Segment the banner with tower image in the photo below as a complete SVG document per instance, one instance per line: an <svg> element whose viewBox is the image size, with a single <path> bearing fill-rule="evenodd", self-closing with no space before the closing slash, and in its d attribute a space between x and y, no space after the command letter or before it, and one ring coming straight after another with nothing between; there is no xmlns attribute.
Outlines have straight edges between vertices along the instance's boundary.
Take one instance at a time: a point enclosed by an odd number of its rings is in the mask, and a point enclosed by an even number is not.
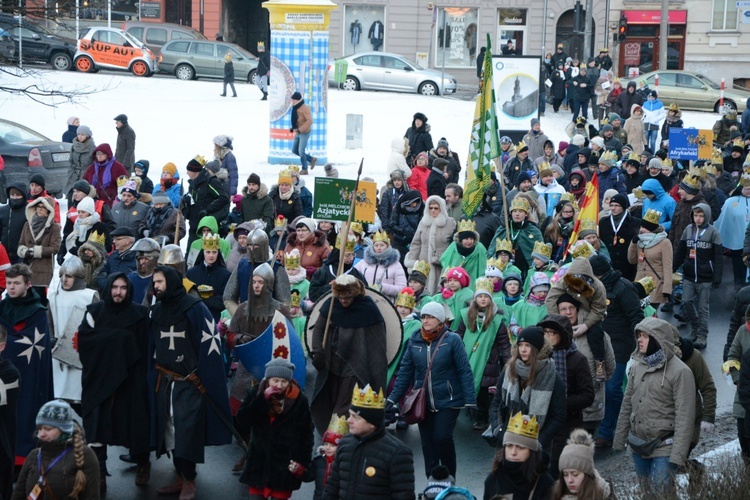
<svg viewBox="0 0 750 500"><path fill-rule="evenodd" d="M499 129L504 132L521 131L525 132L529 130L530 124L530 119L538 117L539 109L539 97L541 61L539 57L527 56L493 56L493 82L495 86L496 110L498 125Z"/></svg>

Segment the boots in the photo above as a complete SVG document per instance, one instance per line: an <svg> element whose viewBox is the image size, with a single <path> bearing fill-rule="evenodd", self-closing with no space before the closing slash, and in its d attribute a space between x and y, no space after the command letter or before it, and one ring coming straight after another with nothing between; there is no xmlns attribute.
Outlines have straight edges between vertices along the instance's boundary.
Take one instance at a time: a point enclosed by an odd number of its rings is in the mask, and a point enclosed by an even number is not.
<svg viewBox="0 0 750 500"><path fill-rule="evenodd" d="M182 492L184 482L181 476L177 476L177 477L170 485L157 489L157 494L161 496L162 495L174 495ZM194 485L193 488L194 491Z"/></svg>
<svg viewBox="0 0 750 500"><path fill-rule="evenodd" d="M265 101L267 100L267 96L268 96L267 92L263 92L263 96L261 100L261 101Z"/></svg>
<svg viewBox="0 0 750 500"><path fill-rule="evenodd" d="M221 97L226 97L226 93L222 93L224 94L220 94Z"/></svg>
<svg viewBox="0 0 750 500"><path fill-rule="evenodd" d="M246 459L246 455L244 453L239 460L235 463L232 469L232 473L238 472L242 472L243 469L245 464Z"/></svg>
<svg viewBox="0 0 750 500"><path fill-rule="evenodd" d="M308 175L308 169L301 169L300 171L300 175Z"/></svg>
<svg viewBox="0 0 750 500"><path fill-rule="evenodd" d="M196 491L195 480L191 481L185 481L183 482L179 497L179 500L194 500L196 497Z"/></svg>
<svg viewBox="0 0 750 500"><path fill-rule="evenodd" d="M135 484L138 486L142 486L148 484L149 480L150 480L151 464L150 462L145 462L147 463L137 465L136 472Z"/></svg>
<svg viewBox="0 0 750 500"><path fill-rule="evenodd" d="M318 159L317 157L313 157L309 164L310 171L314 169Z"/></svg>

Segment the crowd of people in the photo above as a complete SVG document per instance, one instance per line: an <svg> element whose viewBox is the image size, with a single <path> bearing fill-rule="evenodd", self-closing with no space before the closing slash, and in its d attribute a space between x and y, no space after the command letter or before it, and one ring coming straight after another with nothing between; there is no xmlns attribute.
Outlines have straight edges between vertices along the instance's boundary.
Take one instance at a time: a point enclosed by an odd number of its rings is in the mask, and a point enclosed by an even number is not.
<svg viewBox="0 0 750 500"><path fill-rule="evenodd" d="M729 130L709 161L687 166L668 158L669 130L659 120L679 119L679 108L663 106L653 92L639 102L628 87L622 112L611 112L599 130L586 122L586 104L576 94L572 101L581 112L568 129L570 140L554 145L535 118L518 144L503 136L489 184L474 215L463 214L462 164L444 136L434 142L426 114L417 112L403 137L393 139L386 163L389 180L380 190L374 222L346 224L313 218L313 195L301 179L316 161L305 157L304 113L298 113L295 132L303 167L283 167L271 187L253 172L240 187L231 136L214 136L212 161L197 154L185 164L186 190L176 164L166 162L156 185L149 179L150 161L134 159L126 115L115 117L123 145L94 144L91 129L71 118L67 135L73 142L65 215L39 175L7 187L8 204L0 207L0 380L0 498L97 498L106 492L108 445L129 450L119 458L136 465L135 485L150 484L151 458L170 454L176 476L157 493L192 500L205 446L248 442L234 468L252 499L288 498L305 482L315 482L315 498L415 498L414 456L393 431L418 425L429 499L457 485L461 465L453 436L461 410L466 409L474 430L497 450L485 483L484 498L615 498L614 486L595 471L595 448L630 449L636 474L649 491L670 492L677 471L697 467L689 458L702 433L713 432L717 392L701 351L707 346L710 290L721 285L724 254L730 255L738 298L725 349L726 369L739 385L735 414L744 457L750 448L744 413L750 406L750 360L746 360L750 295L746 283L750 238L745 236L750 216L750 159L745 163L748 142L735 115L727 112L714 128ZM246 366L232 357L233 349L276 329L277 314L290 320L316 377L308 390L296 378L291 353L276 349L259 366ZM389 345L386 314L373 297L392 303L403 327L396 350ZM593 178L598 183L599 220L579 220ZM663 317L671 314L690 328L688 338ZM568 72L564 53L548 59ZM584 67L571 80L584 82Z"/></svg>

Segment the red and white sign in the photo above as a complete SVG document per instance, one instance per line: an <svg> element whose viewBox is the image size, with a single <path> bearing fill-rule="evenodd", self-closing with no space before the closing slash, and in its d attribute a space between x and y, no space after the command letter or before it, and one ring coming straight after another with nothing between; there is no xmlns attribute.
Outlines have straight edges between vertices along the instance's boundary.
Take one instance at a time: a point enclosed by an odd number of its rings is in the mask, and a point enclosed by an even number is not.
<svg viewBox="0 0 750 500"><path fill-rule="evenodd" d="M641 42L631 42L623 44L623 64L627 66L640 66L640 60Z"/></svg>
<svg viewBox="0 0 750 500"><path fill-rule="evenodd" d="M661 10L633 10L631 11L624 11L624 12L629 24L660 24L661 20ZM687 23L687 10L670 10L668 16L668 20L669 24L676 24L683 25Z"/></svg>

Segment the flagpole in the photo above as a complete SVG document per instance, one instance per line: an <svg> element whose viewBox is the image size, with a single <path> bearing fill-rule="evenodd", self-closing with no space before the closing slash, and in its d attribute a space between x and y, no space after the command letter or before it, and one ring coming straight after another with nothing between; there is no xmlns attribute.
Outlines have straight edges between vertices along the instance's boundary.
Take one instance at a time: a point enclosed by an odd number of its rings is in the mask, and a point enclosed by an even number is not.
<svg viewBox="0 0 750 500"><path fill-rule="evenodd" d="M507 201L506 194L504 174L502 166L499 170L500 176L500 185L501 193L503 204L503 212L506 231L506 239L509 231L510 231L509 220Z"/></svg>

